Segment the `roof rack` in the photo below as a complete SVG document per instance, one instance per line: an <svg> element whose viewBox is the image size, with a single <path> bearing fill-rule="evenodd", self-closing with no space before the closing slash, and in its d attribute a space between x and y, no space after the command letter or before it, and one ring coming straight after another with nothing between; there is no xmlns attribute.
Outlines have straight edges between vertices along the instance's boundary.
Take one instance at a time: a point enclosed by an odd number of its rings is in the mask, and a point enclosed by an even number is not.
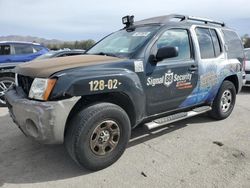
<svg viewBox="0 0 250 188"><path fill-rule="evenodd" d="M164 24L168 23L172 19L178 19L179 22L185 21L186 22L191 21L196 22L200 22L206 24L210 24L219 25L223 27L225 27L225 23L223 22L216 21L209 19L205 18L201 18L197 17L183 15L177 14L171 14L169 15L156 17L145 19L144 20L136 21L134 25L138 25L155 24Z"/></svg>
<svg viewBox="0 0 250 188"><path fill-rule="evenodd" d="M170 20L172 18L176 18L181 20L179 21L189 21L189 20L191 21L202 22L206 24L214 24L219 25L223 27L225 27L225 23L224 22L216 21L210 19L197 17L192 16L188 16L175 14L170 14L172 15L169 15Z"/></svg>

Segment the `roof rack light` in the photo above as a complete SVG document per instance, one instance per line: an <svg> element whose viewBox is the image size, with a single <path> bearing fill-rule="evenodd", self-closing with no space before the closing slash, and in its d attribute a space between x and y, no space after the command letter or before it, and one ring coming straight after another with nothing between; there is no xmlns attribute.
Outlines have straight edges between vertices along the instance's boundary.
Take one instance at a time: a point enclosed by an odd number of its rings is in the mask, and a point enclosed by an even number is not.
<svg viewBox="0 0 250 188"><path fill-rule="evenodd" d="M127 28L133 25L134 21L134 16L132 15L133 16L126 15L128 16L124 16L122 19L122 23L127 26L125 27Z"/></svg>

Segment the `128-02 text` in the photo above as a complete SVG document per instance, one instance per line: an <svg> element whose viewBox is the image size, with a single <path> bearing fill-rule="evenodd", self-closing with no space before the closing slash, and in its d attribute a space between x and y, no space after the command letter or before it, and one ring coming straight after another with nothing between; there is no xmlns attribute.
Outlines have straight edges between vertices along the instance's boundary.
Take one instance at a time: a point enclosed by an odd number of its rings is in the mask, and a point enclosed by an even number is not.
<svg viewBox="0 0 250 188"><path fill-rule="evenodd" d="M90 81L89 83L90 87L90 91L100 91L105 89L109 89L109 90L113 89L117 89L120 84L121 86L121 83L116 79L110 79L106 81L102 80L98 80Z"/></svg>

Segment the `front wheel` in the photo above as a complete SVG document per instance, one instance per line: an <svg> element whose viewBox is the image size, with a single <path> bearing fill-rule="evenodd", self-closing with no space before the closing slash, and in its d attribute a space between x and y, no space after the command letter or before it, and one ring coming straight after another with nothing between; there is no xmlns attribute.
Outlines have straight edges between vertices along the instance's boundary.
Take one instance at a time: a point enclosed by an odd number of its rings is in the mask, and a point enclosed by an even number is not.
<svg viewBox="0 0 250 188"><path fill-rule="evenodd" d="M227 118L231 113L232 112L235 105L236 97L236 90L234 84L231 82L226 80L226 81L223 82L215 99L214 100L212 107L212 111L210 111L209 115L213 118L219 120L221 120Z"/></svg>
<svg viewBox="0 0 250 188"><path fill-rule="evenodd" d="M100 170L109 166L118 160L125 150L130 137L131 127L129 118L125 111L117 105L109 103L100 103L88 107L80 111L70 122L69 127L66 131L65 140L65 145L67 150L71 156L79 165L84 167L90 170Z"/></svg>
<svg viewBox="0 0 250 188"><path fill-rule="evenodd" d="M15 79L12 77L0 77L0 106L5 106L6 104L4 96L6 91L15 84Z"/></svg>

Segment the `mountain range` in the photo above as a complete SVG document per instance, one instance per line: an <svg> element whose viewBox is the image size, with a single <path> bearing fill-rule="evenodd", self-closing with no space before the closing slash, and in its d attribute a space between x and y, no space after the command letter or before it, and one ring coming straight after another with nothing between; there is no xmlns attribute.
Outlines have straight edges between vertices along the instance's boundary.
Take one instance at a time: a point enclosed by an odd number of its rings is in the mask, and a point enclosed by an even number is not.
<svg viewBox="0 0 250 188"><path fill-rule="evenodd" d="M17 41L34 42L39 43L45 45L57 44L61 44L65 42L67 41L65 41L54 39L48 39L42 38L31 36L26 36L14 35L10 35L8 36L0 36L0 41ZM71 42L69 41L68 41L66 42Z"/></svg>

